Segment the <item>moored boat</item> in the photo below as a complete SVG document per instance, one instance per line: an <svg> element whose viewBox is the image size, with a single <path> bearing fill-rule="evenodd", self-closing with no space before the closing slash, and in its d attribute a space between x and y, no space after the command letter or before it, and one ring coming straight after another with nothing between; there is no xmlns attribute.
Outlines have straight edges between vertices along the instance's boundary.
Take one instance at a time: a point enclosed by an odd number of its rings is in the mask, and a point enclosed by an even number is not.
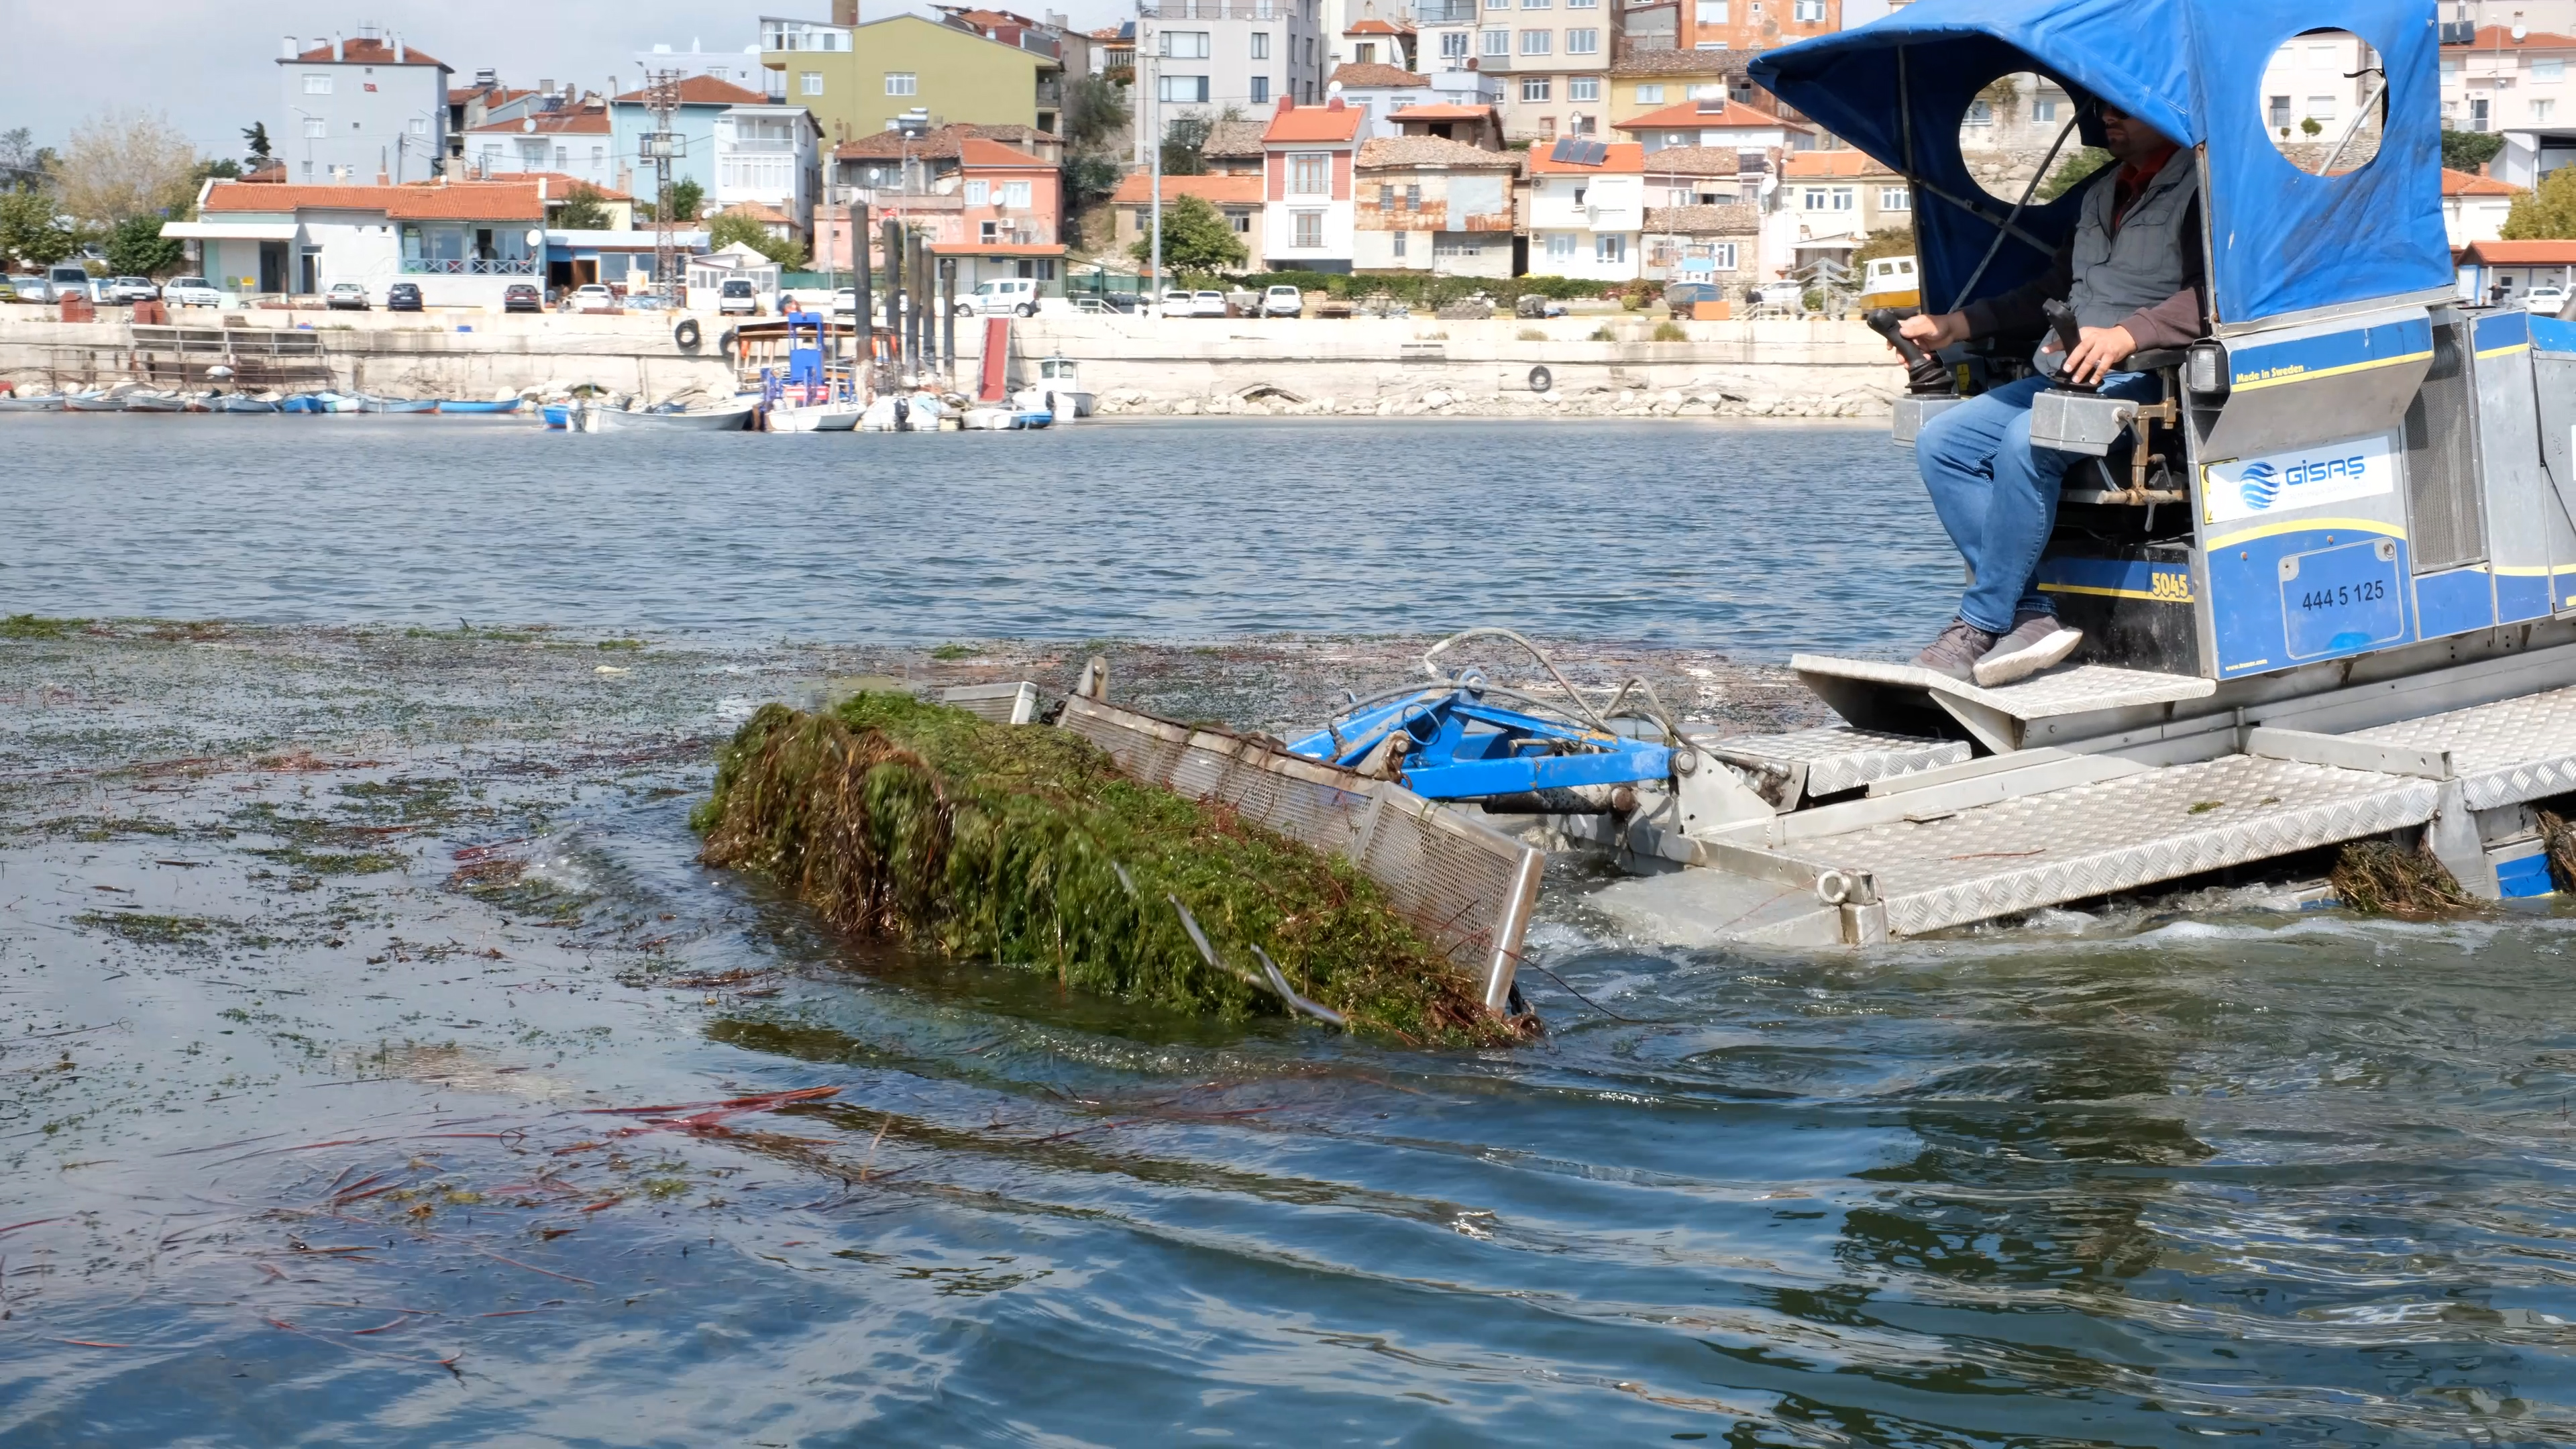
<svg viewBox="0 0 2576 1449"><path fill-rule="evenodd" d="M357 410L363 413L380 414L422 414L435 413L440 406L436 399L395 399L367 396L359 399Z"/></svg>
<svg viewBox="0 0 2576 1449"><path fill-rule="evenodd" d="M137 392L128 395L125 400L125 410L131 412L158 413L178 413L186 410L186 399L176 394L149 392Z"/></svg>
<svg viewBox="0 0 2576 1449"><path fill-rule="evenodd" d="M523 405L523 399L513 397L506 400L478 401L450 399L439 400L435 409L442 414L483 415L497 415L517 413Z"/></svg>
<svg viewBox="0 0 2576 1449"><path fill-rule="evenodd" d="M215 397L209 404L211 411L219 413L244 414L275 414L281 410L278 401L242 394L230 394Z"/></svg>
<svg viewBox="0 0 2576 1449"><path fill-rule="evenodd" d="M701 411L632 411L592 407L582 408L580 415L580 430L591 432L629 431L738 431L746 429L755 410L749 403Z"/></svg>
<svg viewBox="0 0 2576 1449"><path fill-rule="evenodd" d="M13 394L0 394L0 412L56 412L64 410L67 402L63 394L52 394L21 396Z"/></svg>
<svg viewBox="0 0 2576 1449"><path fill-rule="evenodd" d="M850 431L857 428L864 406L853 400L801 405L772 405L767 412L767 430L774 432L819 432Z"/></svg>
<svg viewBox="0 0 2576 1449"><path fill-rule="evenodd" d="M125 410L127 400L122 396L113 396L102 393L77 393L66 395L63 400L64 410L79 412L116 412Z"/></svg>

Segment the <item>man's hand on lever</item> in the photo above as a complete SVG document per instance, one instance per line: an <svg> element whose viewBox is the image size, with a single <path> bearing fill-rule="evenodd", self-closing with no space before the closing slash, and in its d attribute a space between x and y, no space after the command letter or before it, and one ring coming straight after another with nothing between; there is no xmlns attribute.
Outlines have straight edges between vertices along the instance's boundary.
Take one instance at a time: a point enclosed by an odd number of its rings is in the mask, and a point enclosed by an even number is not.
<svg viewBox="0 0 2576 1449"><path fill-rule="evenodd" d="M2061 375L2078 384L2089 385L2095 383L2139 349L2136 340L2123 326L2101 328L2087 327L2081 329L2080 341L2061 369Z"/></svg>
<svg viewBox="0 0 2576 1449"><path fill-rule="evenodd" d="M1923 347L1929 353L1968 340L1969 330L1964 314L1953 312L1944 314L1918 314L1901 322L1898 329L1901 335Z"/></svg>

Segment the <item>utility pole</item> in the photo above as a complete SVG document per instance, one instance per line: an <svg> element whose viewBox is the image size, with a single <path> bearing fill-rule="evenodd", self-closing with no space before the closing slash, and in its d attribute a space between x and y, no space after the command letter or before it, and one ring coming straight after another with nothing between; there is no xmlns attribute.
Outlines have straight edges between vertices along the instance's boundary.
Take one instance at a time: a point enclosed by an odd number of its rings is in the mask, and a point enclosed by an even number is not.
<svg viewBox="0 0 2576 1449"><path fill-rule="evenodd" d="M1151 152L1151 222L1149 284L1157 316L1160 308L1162 252L1162 125L1159 106L1159 69L1156 65L1152 86L1140 85L1140 99L1152 108L1153 123L1147 128L1147 143ZM1148 61L1153 59L1146 26L1142 23L1148 13L1149 6L1140 0L1136 58L1141 82Z"/></svg>
<svg viewBox="0 0 2576 1449"><path fill-rule="evenodd" d="M672 161L680 151L681 139L672 125L679 105L680 70L664 69L648 74L647 106L654 118L654 130L645 137L645 156L653 162L656 182L654 280L666 307L677 308L684 294L677 275L679 263L678 222L674 215Z"/></svg>

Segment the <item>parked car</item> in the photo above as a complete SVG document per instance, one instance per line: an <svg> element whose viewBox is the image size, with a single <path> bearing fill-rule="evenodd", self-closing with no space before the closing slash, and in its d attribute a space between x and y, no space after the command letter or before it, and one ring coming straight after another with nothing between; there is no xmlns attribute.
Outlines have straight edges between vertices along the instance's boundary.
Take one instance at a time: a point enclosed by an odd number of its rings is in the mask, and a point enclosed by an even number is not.
<svg viewBox="0 0 2576 1449"><path fill-rule="evenodd" d="M387 311L418 312L423 310L423 297L419 284L411 282L396 282L389 285L386 302Z"/></svg>
<svg viewBox="0 0 2576 1449"><path fill-rule="evenodd" d="M528 283L513 283L506 287L503 295L504 313L537 313L543 310L542 294L535 285Z"/></svg>
<svg viewBox="0 0 2576 1449"><path fill-rule="evenodd" d="M730 278L721 282L718 294L718 311L720 315L758 315L760 308L755 284L747 278Z"/></svg>
<svg viewBox="0 0 2576 1449"><path fill-rule="evenodd" d="M332 310L370 310L371 303L364 286L355 282L340 282L332 285L328 290L325 297L326 308Z"/></svg>
<svg viewBox="0 0 2576 1449"><path fill-rule="evenodd" d="M858 308L857 290L853 287L838 289L833 295L829 309L832 314L845 314L855 320Z"/></svg>
<svg viewBox="0 0 2576 1449"><path fill-rule="evenodd" d="M592 283L581 286L572 293L568 303L570 311L586 313L616 313L621 310L620 301L612 289L603 284Z"/></svg>
<svg viewBox="0 0 2576 1449"><path fill-rule="evenodd" d="M182 276L172 280L162 288L162 299L173 306L219 308L224 305L224 293L203 276Z"/></svg>
<svg viewBox="0 0 2576 1449"><path fill-rule="evenodd" d="M1799 308L1804 304L1805 284L1795 281L1773 281L1750 289L1750 299L1760 305Z"/></svg>
<svg viewBox="0 0 2576 1449"><path fill-rule="evenodd" d="M1701 303L1718 303L1726 300L1723 288L1714 283L1681 281L1668 284L1661 296L1670 316L1677 318L1688 318L1694 306Z"/></svg>
<svg viewBox="0 0 2576 1449"><path fill-rule="evenodd" d="M1187 316L1223 318L1228 314L1225 293L1217 290L1200 290L1191 294L1191 306Z"/></svg>
<svg viewBox="0 0 2576 1449"><path fill-rule="evenodd" d="M1172 288L1163 291L1158 300L1158 310L1161 315L1186 317L1192 315L1194 305L1192 295L1188 289Z"/></svg>
<svg viewBox="0 0 2576 1449"><path fill-rule="evenodd" d="M1302 291L1293 285L1277 284L1266 288L1261 299L1260 312L1264 317L1293 317L1302 315L1304 303Z"/></svg>
<svg viewBox="0 0 2576 1449"><path fill-rule="evenodd" d="M89 274L83 267L71 264L56 264L48 268L46 276L51 288L47 301L59 301L72 295L84 295L94 301L100 299Z"/></svg>
<svg viewBox="0 0 2576 1449"><path fill-rule="evenodd" d="M1035 278L998 278L979 283L972 295L958 300L956 312L959 316L1008 314L1025 317L1036 314L1039 284Z"/></svg>
<svg viewBox="0 0 2576 1449"><path fill-rule="evenodd" d="M2566 288L2555 285L2543 285L2535 288L2524 296L2522 304L2529 313L2555 318L2568 303L2569 294Z"/></svg>
<svg viewBox="0 0 2576 1449"><path fill-rule="evenodd" d="M159 299L162 289L144 276L120 276L108 280L101 285L102 300L113 303L124 304Z"/></svg>
<svg viewBox="0 0 2576 1449"><path fill-rule="evenodd" d="M50 285L43 276L34 274L16 274L5 278L11 289L12 299L20 301L38 303L50 300Z"/></svg>

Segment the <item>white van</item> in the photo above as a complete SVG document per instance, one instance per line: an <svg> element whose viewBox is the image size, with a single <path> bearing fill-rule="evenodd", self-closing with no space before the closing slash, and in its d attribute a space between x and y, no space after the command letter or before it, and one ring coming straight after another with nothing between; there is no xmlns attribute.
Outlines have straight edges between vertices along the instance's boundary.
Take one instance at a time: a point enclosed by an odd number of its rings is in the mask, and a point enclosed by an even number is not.
<svg viewBox="0 0 2576 1449"><path fill-rule="evenodd" d="M1033 316L1038 311L1039 281L1033 278L1001 278L981 282L972 294L957 301L956 310L958 316L999 315Z"/></svg>

